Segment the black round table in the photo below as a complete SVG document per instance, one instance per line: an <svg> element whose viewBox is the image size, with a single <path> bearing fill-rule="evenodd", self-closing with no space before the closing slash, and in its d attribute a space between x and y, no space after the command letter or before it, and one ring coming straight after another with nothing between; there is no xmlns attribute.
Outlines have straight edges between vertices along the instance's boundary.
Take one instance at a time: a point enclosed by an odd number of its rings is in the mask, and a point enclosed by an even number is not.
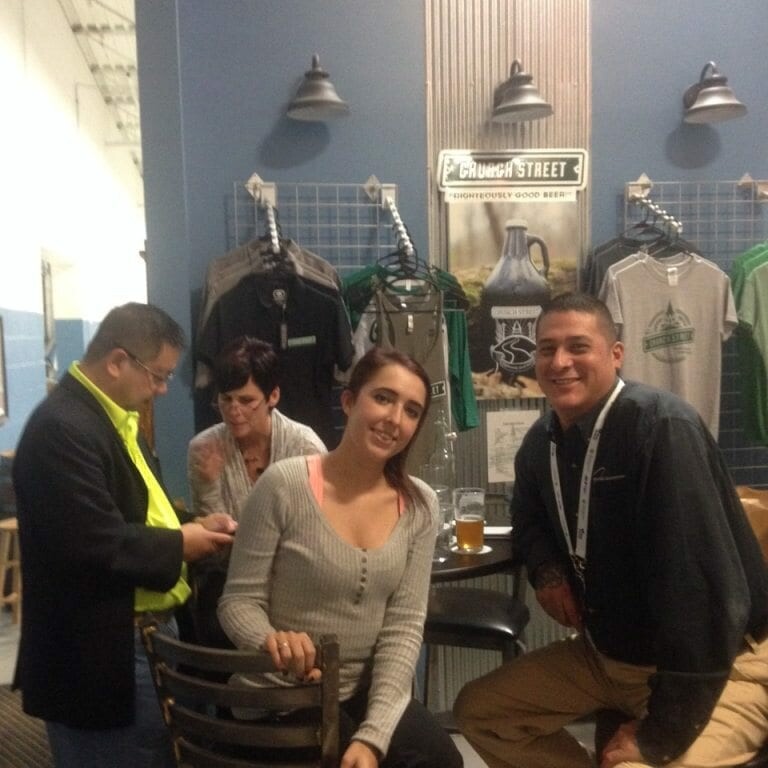
<svg viewBox="0 0 768 768"><path fill-rule="evenodd" d="M431 582L436 583L465 579L513 570L511 538L508 534L502 537L485 537L485 543L491 551L475 554L468 554L445 550L436 550L432 568Z"/></svg>

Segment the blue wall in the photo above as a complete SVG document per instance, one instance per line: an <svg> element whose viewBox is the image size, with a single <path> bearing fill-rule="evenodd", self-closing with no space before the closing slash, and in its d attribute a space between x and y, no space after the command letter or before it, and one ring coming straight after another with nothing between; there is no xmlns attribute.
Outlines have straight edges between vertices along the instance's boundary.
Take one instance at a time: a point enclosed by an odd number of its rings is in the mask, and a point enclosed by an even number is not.
<svg viewBox="0 0 768 768"><path fill-rule="evenodd" d="M37 404L46 394L43 333L43 317L38 313L4 309L0 308L3 325L8 406L8 419L0 428L0 451L14 450L28 416Z"/></svg>
<svg viewBox="0 0 768 768"><path fill-rule="evenodd" d="M98 322L85 322L79 319L67 319L65 320L57 320L55 325L56 339L56 353L58 373L59 377L65 373L73 361L82 359L86 347L98 327Z"/></svg>
<svg viewBox="0 0 768 768"><path fill-rule="evenodd" d="M7 391L9 402L9 418L0 430L0 451L14 450L27 419L33 409L46 396L43 318L39 313L14 310L0 309L4 330ZM72 361L80 359L99 323L76 319L56 321L56 353L59 378L67 369Z"/></svg>
<svg viewBox="0 0 768 768"><path fill-rule="evenodd" d="M740 0L732 4L708 0L681 0L671 3L654 0L633 7L610 0L592 0L593 133L592 138L592 243L598 245L622 230L623 185L645 172L655 182L685 182L676 188L689 204L687 209L675 203L672 193L666 198L688 228L682 232L724 270L729 271L736 255L768 232L768 205L762 205L762 217L753 230L747 197L729 186L710 182L736 181L747 171L754 179L768 179L768 140L765 130L768 113L766 86L768 62L763 52L768 33L768 7L763 0ZM723 346L719 442L736 484L762 486L768 485L768 449L758 446L748 437L734 337ZM696 82L708 61L714 61L737 95L749 108L746 117L712 125L690 125L682 122L682 96L688 86ZM738 213L726 205L709 205L714 190L719 204L735 194L734 204L743 201ZM664 193L659 186L650 196ZM695 222L697 211L702 214L701 222Z"/></svg>
<svg viewBox="0 0 768 768"><path fill-rule="evenodd" d="M247 179L255 170L266 181L363 183L371 174L400 187L398 206L417 244L426 243L427 221L424 21L422 3L406 0L328 0L321 3L304 0L188 0L158 3L153 0L137 0L137 16L148 237L149 299L165 308L190 331L207 263L227 249L225 202L234 181ZM191 363L188 355L168 396L157 401L155 415L156 437L168 484L175 495L186 495L185 465L186 445L194 432L191 396ZM326 124L296 122L283 116L315 52L340 94L351 105L351 116Z"/></svg>
<svg viewBox="0 0 768 768"><path fill-rule="evenodd" d="M591 156L592 172L592 241L597 244L615 235L621 221L616 217L625 182L634 180L643 172L656 181L710 181L739 179L747 171L756 179L768 179L768 102L766 86L768 71L765 43L768 38L768 6L764 0L740 0L730 3L714 0L646 0L638 4L627 0L591 0L593 122ZM745 118L711 125L682 124L682 96L687 87L697 81L706 62L714 60L738 98L749 107Z"/></svg>
<svg viewBox="0 0 768 768"><path fill-rule="evenodd" d="M255 170L267 181L362 182L371 174L400 186L398 205L417 245L426 251L427 223L424 30L423 4L414 0L166 0L137 0L137 15L148 238L149 299L169 310L190 332L206 265L228 247L225 202L235 180L244 180ZM610 238L620 227L619 207L624 184L644 172L657 181L736 179L747 171L755 178L768 178L768 103L766 99L768 18L765 1L663 0L591 0L593 130L591 146L593 243ZM189 355L169 395L156 403L156 433L167 479L174 495L187 495L184 466L186 445L194 430ZM715 60L749 110L746 118L713 126L690 126L681 124L682 94L709 60ZM350 117L324 125L294 122L284 117L285 108L315 53L352 111Z"/></svg>

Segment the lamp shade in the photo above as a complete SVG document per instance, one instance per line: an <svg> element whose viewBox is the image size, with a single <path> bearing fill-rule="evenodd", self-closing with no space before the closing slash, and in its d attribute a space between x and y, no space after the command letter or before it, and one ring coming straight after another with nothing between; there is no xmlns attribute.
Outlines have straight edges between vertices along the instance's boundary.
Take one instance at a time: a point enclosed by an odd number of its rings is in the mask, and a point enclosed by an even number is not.
<svg viewBox="0 0 768 768"><path fill-rule="evenodd" d="M727 78L718 72L715 62L708 62L702 70L699 81L687 89L683 97L684 109L684 122L698 124L719 122L740 117L747 113L747 107L737 99L727 84Z"/></svg>
<svg viewBox="0 0 768 768"><path fill-rule="evenodd" d="M532 75L522 70L520 61L515 59L511 67L509 79L497 87L494 93L494 105L492 117L492 122L518 122L538 119L550 116L553 112L552 106L540 95L537 89L532 83Z"/></svg>
<svg viewBox="0 0 768 768"><path fill-rule="evenodd" d="M304 73L304 78L287 110L287 115L293 119L307 121L324 121L349 114L349 105L339 97L334 86L329 79L329 74L320 67L318 54L314 54L312 58L312 69Z"/></svg>

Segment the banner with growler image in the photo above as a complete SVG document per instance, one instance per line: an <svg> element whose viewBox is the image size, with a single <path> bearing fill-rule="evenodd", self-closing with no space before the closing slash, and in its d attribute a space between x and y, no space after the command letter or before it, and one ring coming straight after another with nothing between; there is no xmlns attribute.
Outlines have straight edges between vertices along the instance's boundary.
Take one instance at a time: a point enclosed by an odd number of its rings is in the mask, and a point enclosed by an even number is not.
<svg viewBox="0 0 768 768"><path fill-rule="evenodd" d="M476 397L483 399L529 398L542 396L534 374L535 324L542 306L554 295L576 289L579 257L582 246L577 191L583 189L586 176L586 152L579 150L538 150L485 152L462 150L444 150L440 156L438 184L448 204L448 268L461 284L471 304L467 314L472 375Z"/></svg>

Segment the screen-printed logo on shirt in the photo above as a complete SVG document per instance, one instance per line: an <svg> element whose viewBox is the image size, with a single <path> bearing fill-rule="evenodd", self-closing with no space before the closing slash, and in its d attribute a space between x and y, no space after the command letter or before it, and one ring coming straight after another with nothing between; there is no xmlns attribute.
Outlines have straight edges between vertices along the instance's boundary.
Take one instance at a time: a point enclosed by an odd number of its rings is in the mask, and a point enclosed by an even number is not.
<svg viewBox="0 0 768 768"><path fill-rule="evenodd" d="M682 361L693 352L695 331L689 318L682 310L674 309L670 301L667 308L653 317L646 328L643 337L643 353L650 353L655 359L665 363L677 363Z"/></svg>
<svg viewBox="0 0 768 768"><path fill-rule="evenodd" d="M432 399L444 397L447 393L447 382L444 380L440 380L432 383L431 386L431 395Z"/></svg>

